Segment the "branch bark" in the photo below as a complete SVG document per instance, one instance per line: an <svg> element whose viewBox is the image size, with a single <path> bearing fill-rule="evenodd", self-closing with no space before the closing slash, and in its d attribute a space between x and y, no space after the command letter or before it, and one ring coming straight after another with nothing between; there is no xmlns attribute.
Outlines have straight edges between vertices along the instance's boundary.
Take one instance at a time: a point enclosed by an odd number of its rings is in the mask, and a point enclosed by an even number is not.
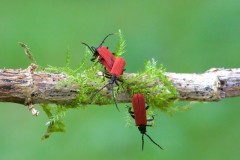
<svg viewBox="0 0 240 160"><path fill-rule="evenodd" d="M66 104L70 104L75 101L82 86L79 86L79 84L69 83L58 83L67 80L68 76L64 74L49 73L41 71L35 72L36 65L32 64L26 69L0 69L0 102L10 102L28 105L30 110L37 115L34 110L33 104L44 103ZM179 93L179 100L202 101L218 101L224 98L229 97L234 97L240 95L240 69L235 69L213 68L204 73L200 74L172 73L165 73L168 78L174 85ZM122 102L130 102L131 98L129 94L125 91L118 94L117 101ZM132 78L137 75L133 73L126 73L123 75L124 79ZM158 86L158 83L154 84ZM91 82L88 83L91 85Z"/></svg>

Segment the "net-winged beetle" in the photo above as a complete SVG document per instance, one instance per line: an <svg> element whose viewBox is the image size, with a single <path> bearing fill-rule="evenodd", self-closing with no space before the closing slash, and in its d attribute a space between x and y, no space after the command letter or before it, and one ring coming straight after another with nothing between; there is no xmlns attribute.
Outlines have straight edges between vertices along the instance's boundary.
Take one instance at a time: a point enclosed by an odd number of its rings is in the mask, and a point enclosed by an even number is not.
<svg viewBox="0 0 240 160"><path fill-rule="evenodd" d="M146 135L151 141L152 142L156 145L161 149L163 149L160 145L155 142L146 132L147 132L146 129L147 126L152 126L147 123L148 121L152 121L154 118L153 116L151 119L147 119L146 111L149 107L150 106L146 106L145 99L143 95L141 94L134 94L132 97L132 102L133 110L132 112L130 106L128 111L130 114L135 120L135 124L138 128L140 132L142 135L142 151L144 147L144 135Z"/></svg>

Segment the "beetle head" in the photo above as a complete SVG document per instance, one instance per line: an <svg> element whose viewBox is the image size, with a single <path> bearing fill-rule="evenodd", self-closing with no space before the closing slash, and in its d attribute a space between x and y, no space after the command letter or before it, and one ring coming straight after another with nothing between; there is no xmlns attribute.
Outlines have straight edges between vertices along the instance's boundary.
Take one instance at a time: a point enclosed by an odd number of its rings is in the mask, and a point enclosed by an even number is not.
<svg viewBox="0 0 240 160"><path fill-rule="evenodd" d="M82 42L83 45L87 46L89 50L93 53L93 56L90 60L94 62L98 55L97 49L94 47L93 46L91 47L87 44Z"/></svg>
<svg viewBox="0 0 240 160"><path fill-rule="evenodd" d="M145 134L146 132L146 125L141 125L139 126L138 127L138 128L141 134Z"/></svg>

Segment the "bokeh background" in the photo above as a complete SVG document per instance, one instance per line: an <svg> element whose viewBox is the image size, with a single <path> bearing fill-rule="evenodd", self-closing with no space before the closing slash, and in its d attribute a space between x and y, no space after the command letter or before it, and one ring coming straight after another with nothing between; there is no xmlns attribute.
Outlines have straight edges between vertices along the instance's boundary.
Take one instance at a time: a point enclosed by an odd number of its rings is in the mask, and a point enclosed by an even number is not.
<svg viewBox="0 0 240 160"><path fill-rule="evenodd" d="M106 34L116 32L121 29L125 37L127 45L125 56L127 63L127 72L133 72L142 71L145 61L154 58L166 67L168 72L176 72L201 73L213 67L222 67L229 68L240 67L240 0L198 0L194 1L186 0L181 1L175 0L151 0L145 1L129 0L115 1L105 0L99 1L95 0L45 1L47 0L33 1L0 0L0 68L25 68L29 65L29 61L17 43L22 42L27 43L40 66L65 66L66 51L69 47L71 55L71 66L76 68L86 48L79 43L83 41L95 46L99 43ZM125 104L120 105L121 113L117 112L116 108L112 106L93 106L82 109L68 111L65 120L67 132L62 134L54 134L48 141L41 141L40 139L46 129L45 123L48 119L42 111L39 117L32 117L27 108L21 105L8 103L0 103L0 160L53 159L63 160L86 159L139 159L169 159L200 160L204 159L219 160L226 159L231 160L240 159L240 124L240 97L221 100L223 101L215 103L196 103L191 110L183 113L178 113L171 117L163 113L157 112L155 128L148 128L148 132L165 150L160 150L147 139L145 141L145 151L141 152L141 137L136 127L125 127ZM110 37L106 43L110 48L114 48L117 41L115 37Z"/></svg>

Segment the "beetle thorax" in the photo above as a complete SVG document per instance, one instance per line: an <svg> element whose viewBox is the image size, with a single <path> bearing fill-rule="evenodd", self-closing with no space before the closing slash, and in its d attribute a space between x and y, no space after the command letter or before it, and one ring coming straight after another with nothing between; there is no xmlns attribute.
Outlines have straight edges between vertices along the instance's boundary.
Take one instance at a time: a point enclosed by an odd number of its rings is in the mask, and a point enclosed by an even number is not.
<svg viewBox="0 0 240 160"><path fill-rule="evenodd" d="M110 84L114 84L114 83L117 79L116 75L112 75L110 80L109 83Z"/></svg>

